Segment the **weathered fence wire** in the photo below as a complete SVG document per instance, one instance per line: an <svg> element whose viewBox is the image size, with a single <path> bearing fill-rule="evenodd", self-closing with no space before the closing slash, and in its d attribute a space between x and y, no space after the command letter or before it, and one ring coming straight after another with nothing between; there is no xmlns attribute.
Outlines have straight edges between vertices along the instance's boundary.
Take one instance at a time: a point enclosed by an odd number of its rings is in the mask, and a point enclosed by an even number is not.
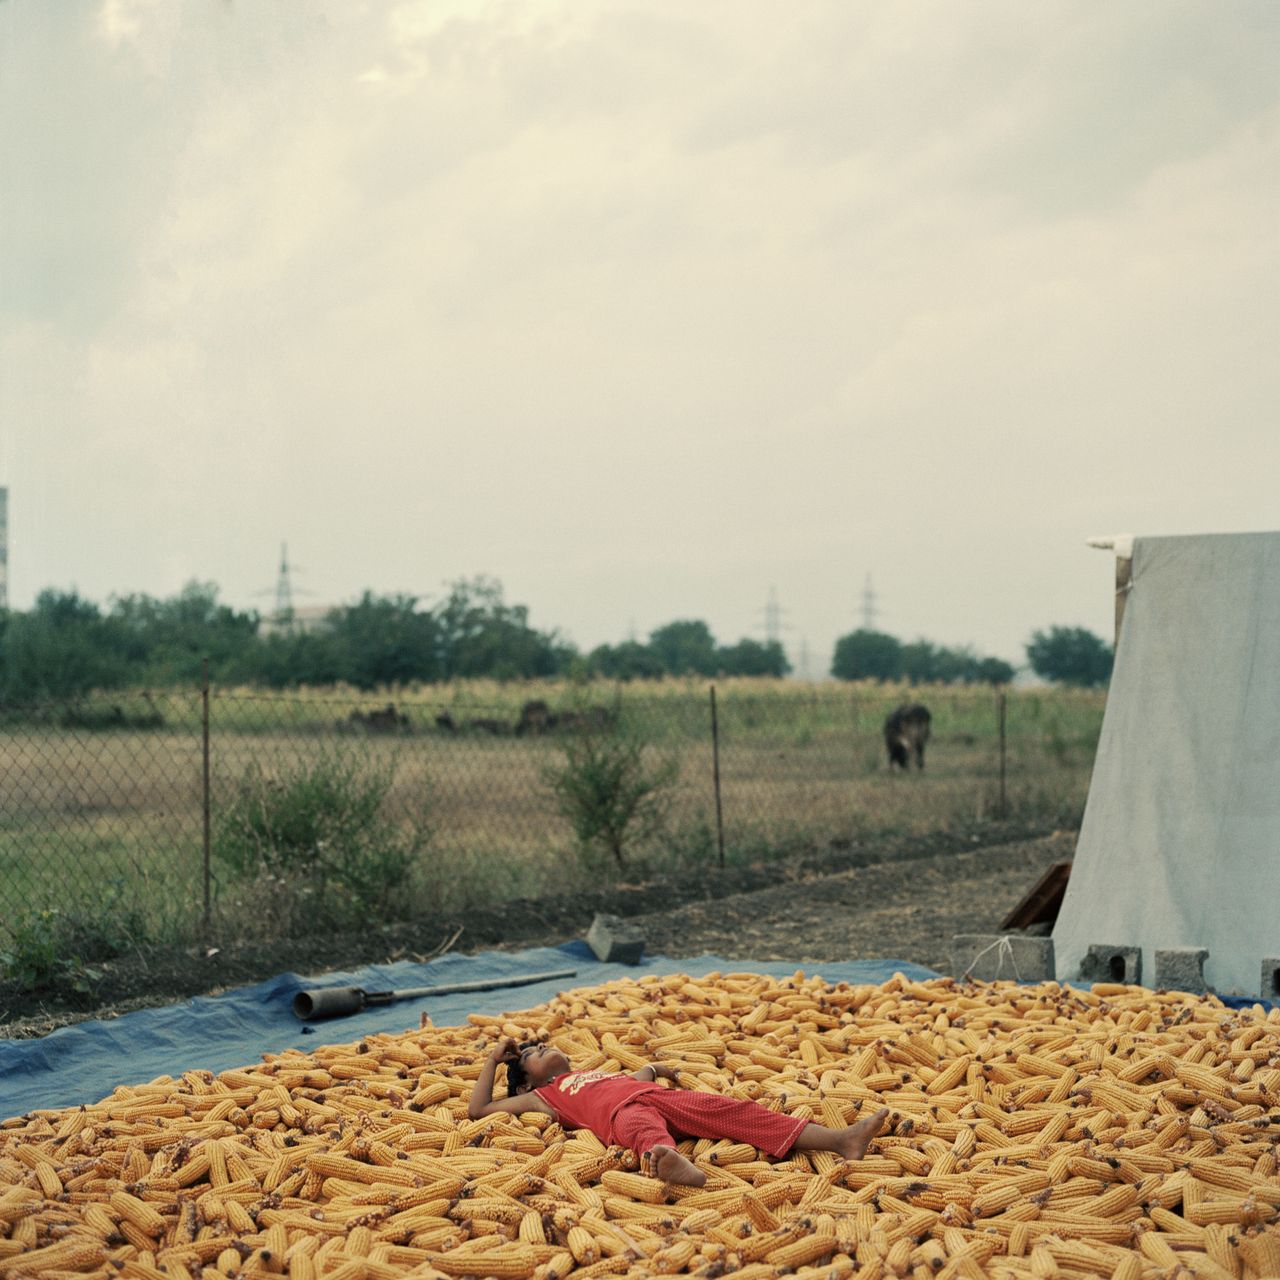
<svg viewBox="0 0 1280 1280"><path fill-rule="evenodd" d="M206 675L199 689L95 697L0 712L0 948L44 912L92 942L104 930L163 944L267 931L287 937L357 917L403 918L489 900L548 892L563 882L565 859L579 859L597 877L772 856L885 831L924 831L1003 815L1067 822L1081 810L1103 706L1102 694L854 686L742 688L630 686L586 695L570 686L548 697L474 703L448 687L374 696L338 691L274 694L211 687ZM674 762L658 833L629 849L626 867L581 851L549 785L576 735L616 732L621 724L644 745L645 758ZM888 769L880 732L886 712L905 698L926 701L934 716L926 769L905 775Z"/></svg>

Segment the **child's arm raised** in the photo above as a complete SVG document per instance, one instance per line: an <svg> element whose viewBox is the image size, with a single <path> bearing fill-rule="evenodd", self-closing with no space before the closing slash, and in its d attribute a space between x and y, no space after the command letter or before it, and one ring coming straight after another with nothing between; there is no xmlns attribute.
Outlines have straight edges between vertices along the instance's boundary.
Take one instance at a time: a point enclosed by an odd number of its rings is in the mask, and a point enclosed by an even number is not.
<svg viewBox="0 0 1280 1280"><path fill-rule="evenodd" d="M496 1067L501 1062L512 1058L516 1050L515 1040L506 1036L496 1043L487 1056L473 1090L468 1106L468 1115L471 1120L498 1113L516 1114L537 1111L554 1116L552 1109L534 1093L519 1094L495 1101L492 1096Z"/></svg>

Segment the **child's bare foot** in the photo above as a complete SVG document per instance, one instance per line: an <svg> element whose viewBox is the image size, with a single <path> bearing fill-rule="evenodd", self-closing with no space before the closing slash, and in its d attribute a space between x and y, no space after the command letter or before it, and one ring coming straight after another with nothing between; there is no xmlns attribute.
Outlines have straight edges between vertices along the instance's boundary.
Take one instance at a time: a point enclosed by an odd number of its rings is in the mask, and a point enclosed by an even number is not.
<svg viewBox="0 0 1280 1280"><path fill-rule="evenodd" d="M839 1132L838 1151L846 1160L858 1160L863 1157L871 1140L880 1133L889 1114L888 1107L882 1107L875 1112Z"/></svg>
<svg viewBox="0 0 1280 1280"><path fill-rule="evenodd" d="M706 1184L706 1174L672 1147L660 1144L653 1147L641 1157L641 1167L644 1172L675 1185L700 1187Z"/></svg>

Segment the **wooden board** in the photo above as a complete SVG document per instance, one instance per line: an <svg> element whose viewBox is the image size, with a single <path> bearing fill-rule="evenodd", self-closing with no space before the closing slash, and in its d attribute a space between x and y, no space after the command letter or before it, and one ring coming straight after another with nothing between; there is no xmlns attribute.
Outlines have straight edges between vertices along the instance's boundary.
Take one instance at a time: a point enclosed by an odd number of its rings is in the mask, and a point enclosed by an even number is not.
<svg viewBox="0 0 1280 1280"><path fill-rule="evenodd" d="M1071 860L1053 863L1041 876L1029 891L1001 922L999 929L1025 929L1035 924L1055 921L1063 900L1072 865Z"/></svg>

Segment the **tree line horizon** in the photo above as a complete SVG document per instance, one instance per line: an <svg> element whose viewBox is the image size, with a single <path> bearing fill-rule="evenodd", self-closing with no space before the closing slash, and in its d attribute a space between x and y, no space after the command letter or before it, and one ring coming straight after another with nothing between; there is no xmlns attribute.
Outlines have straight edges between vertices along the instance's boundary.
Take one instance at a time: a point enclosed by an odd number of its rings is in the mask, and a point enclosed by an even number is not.
<svg viewBox="0 0 1280 1280"><path fill-rule="evenodd" d="M186 684L198 681L207 657L211 678L224 683L282 688L344 684L363 689L474 678L647 680L670 676L785 677L793 670L780 641L746 638L720 645L704 620L682 618L654 628L646 639L599 645L584 653L556 631L531 627L526 606L508 604L497 579L477 577L454 581L439 604L425 608L415 595L365 592L355 604L335 607L319 626L306 628L219 603L217 584L192 580L175 596L163 600L140 593L111 598L106 610L72 590L45 589L29 611L0 611L0 703L11 705L78 696L95 689ZM830 672L835 678L930 683L1010 683L1017 669L1002 659L980 656L969 646L947 647L922 639L904 643L889 634L862 628L837 639ZM1111 648L1085 628L1056 626L1033 634L1026 646L1028 666L1045 680L1088 686L1104 684L1111 672Z"/></svg>

